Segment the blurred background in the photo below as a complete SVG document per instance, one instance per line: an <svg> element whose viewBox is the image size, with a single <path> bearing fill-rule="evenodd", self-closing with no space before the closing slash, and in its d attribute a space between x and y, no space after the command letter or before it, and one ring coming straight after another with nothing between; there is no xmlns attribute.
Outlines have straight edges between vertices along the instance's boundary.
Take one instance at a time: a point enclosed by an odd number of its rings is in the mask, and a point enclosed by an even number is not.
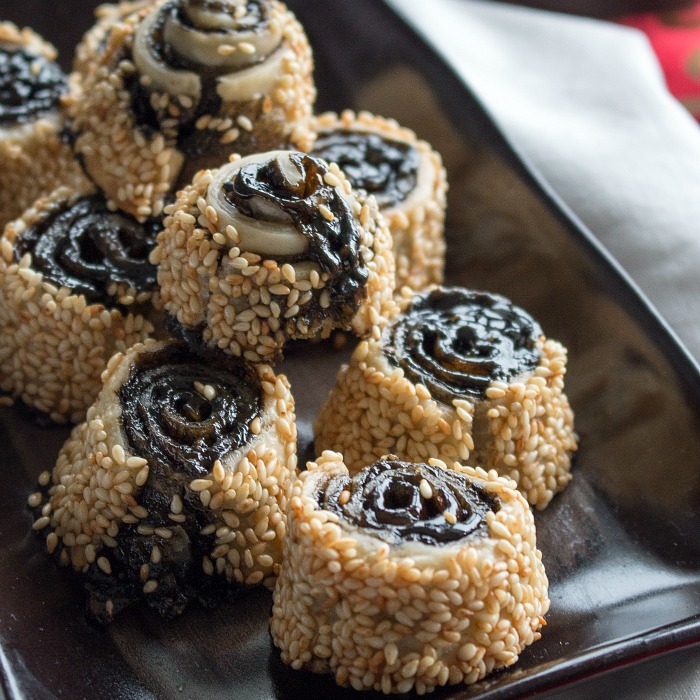
<svg viewBox="0 0 700 700"><path fill-rule="evenodd" d="M659 59L670 91L700 120L700 0L501 0L507 3L610 20L640 29L647 34ZM73 50L76 42L92 23L94 9L102 2L95 0L1 0L0 19L10 20L21 26L29 25L41 34L49 37L57 46L63 68L69 68ZM293 9L296 2L304 0L288 0L287 4Z"/></svg>

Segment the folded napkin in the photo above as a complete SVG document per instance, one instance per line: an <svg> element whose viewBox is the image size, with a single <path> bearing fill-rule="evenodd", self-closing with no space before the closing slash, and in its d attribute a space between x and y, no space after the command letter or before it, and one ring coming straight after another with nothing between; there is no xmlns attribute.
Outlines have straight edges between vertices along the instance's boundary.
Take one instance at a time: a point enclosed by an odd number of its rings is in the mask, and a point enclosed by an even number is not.
<svg viewBox="0 0 700 700"><path fill-rule="evenodd" d="M386 0L418 29L470 84L512 142L629 272L696 357L700 359L700 127L668 93L660 68L646 38L641 32L599 21L475 0Z"/></svg>

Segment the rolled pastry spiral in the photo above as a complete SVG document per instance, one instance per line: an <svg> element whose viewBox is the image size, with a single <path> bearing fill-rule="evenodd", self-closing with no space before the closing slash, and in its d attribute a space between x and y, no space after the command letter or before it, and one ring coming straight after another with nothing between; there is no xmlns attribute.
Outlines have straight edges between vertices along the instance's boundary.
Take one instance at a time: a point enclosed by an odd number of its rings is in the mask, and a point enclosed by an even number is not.
<svg viewBox="0 0 700 700"><path fill-rule="evenodd" d="M83 183L82 172L70 149L60 138L64 123L62 103L69 90L67 77L55 62L56 54L54 47L27 28L20 30L10 22L0 22L0 155L3 165L0 175L0 227L19 216L41 196L47 195L59 185L77 186Z"/></svg>
<svg viewBox="0 0 700 700"><path fill-rule="evenodd" d="M397 291L406 285L418 293L433 283L442 283L445 257L444 225L447 185L447 179L440 155L425 141L418 139L413 131L400 126L395 120L383 118L364 111L357 113L347 110L340 114L326 113L314 118L311 124L313 143L309 148L311 153L339 166L356 190L362 190L374 196L391 232L396 263Z"/></svg>
<svg viewBox="0 0 700 700"><path fill-rule="evenodd" d="M385 693L426 692L448 684L476 682L495 669L515 663L521 650L538 639L549 606L547 578L536 545L533 515L512 481L498 477L495 473L456 465L449 469L437 459L423 464L408 464L391 457L368 466L351 477L340 453L326 452L300 475L291 498L282 569L275 591L271 625L272 639L291 668L333 673L338 684L359 690L374 689Z"/></svg>
<svg viewBox="0 0 700 700"><path fill-rule="evenodd" d="M79 96L69 104L76 149L93 179L116 205L140 218L161 212L165 195L176 186L187 184L198 170L225 162L232 151L250 153L288 146L294 132L305 133L314 99L311 51L301 26L284 5L276 0L158 0L153 3L123 3L109 11L103 10L97 26L87 34L78 51L76 82Z"/></svg>
<svg viewBox="0 0 700 700"><path fill-rule="evenodd" d="M373 199L355 195L339 169L309 155L291 151L276 151L236 159L219 169L198 174L192 185L180 192L174 205L168 208L165 226L151 259L159 265L158 278L165 308L189 339L253 361L278 359L287 339L327 337L335 328L351 330L362 337L383 326L399 310L393 301L394 269L390 235L377 215Z"/></svg>
<svg viewBox="0 0 700 700"><path fill-rule="evenodd" d="M60 188L50 196L40 200L19 219L8 224L0 240L0 387L59 422L82 420L88 407L95 399L101 386L100 376L112 354L148 337L153 333L154 305L157 301L156 270L148 259L161 223L155 219L140 224L132 216L109 210L103 197L89 188L79 190Z"/></svg>
<svg viewBox="0 0 700 700"><path fill-rule="evenodd" d="M167 617L179 614L191 600L218 601L237 585L273 584L281 558L281 544L286 528L286 510L297 462L294 405L286 379L262 364L255 367L239 360L203 358L192 353L184 344L149 341L113 357L103 377L104 387L84 422L77 426L63 448L52 473L40 476L40 489L29 498L37 517L33 527L45 538L48 551L80 573L90 595L89 612L100 621L108 622L124 607L142 599Z"/></svg>
<svg viewBox="0 0 700 700"><path fill-rule="evenodd" d="M578 448L571 408L563 389L567 350L558 342L545 337L533 317L500 295L462 289L439 287L415 296L403 313L384 330L381 339L359 344L348 365L340 369L334 389L316 419L316 450L342 450L350 470L357 470L384 454L392 453L417 462L432 457L481 466L513 479L531 504L541 509L569 482L572 453Z"/></svg>

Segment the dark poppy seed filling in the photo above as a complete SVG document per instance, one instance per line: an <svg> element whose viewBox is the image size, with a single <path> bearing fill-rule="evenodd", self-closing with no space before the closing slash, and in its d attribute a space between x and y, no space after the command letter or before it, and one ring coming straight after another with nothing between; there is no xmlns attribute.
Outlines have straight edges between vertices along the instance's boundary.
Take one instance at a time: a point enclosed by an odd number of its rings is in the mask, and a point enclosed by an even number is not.
<svg viewBox="0 0 700 700"><path fill-rule="evenodd" d="M486 514L490 511L498 512L501 501L460 473L425 464L416 464L390 459L383 460L364 468L353 477L343 476L333 477L319 499L320 506L335 513L352 525L370 530L374 536L392 545L410 541L433 545L444 544L471 536L483 536L487 534Z"/></svg>
<svg viewBox="0 0 700 700"><path fill-rule="evenodd" d="M149 37L149 44L151 49L161 62L173 68L189 70L204 76L224 74L236 69L238 61L234 59L226 60L222 57L217 65L194 60L181 52L178 46L169 42L166 38L167 31L166 26L169 22L178 23L193 39L195 34L224 36L235 43L236 33L247 32L263 33L269 27L269 3L264 0L250 0L246 3L235 3L206 0L174 0L159 9L159 16ZM255 56L244 63L246 67L263 61L266 56ZM244 13L237 8L246 8Z"/></svg>
<svg viewBox="0 0 700 700"><path fill-rule="evenodd" d="M267 29L269 22L269 0L247 0L243 2L237 2L228 0L179 0L177 18L184 25L196 31L211 31L215 32L232 31L261 32ZM217 16L227 16L226 26L222 27L217 20Z"/></svg>
<svg viewBox="0 0 700 700"><path fill-rule="evenodd" d="M0 124L9 126L27 123L48 114L56 108L60 98L67 90L67 80L65 75L57 64L48 60L42 56L31 53L23 48L0 46Z"/></svg>
<svg viewBox="0 0 700 700"><path fill-rule="evenodd" d="M384 353L392 366L400 367L411 382L424 384L435 398L449 404L453 399L465 396L483 398L488 387L495 381L510 382L523 373L534 370L541 357L535 343L543 331L531 316L502 296L456 288L438 288L430 292L419 295L401 317L385 331Z"/></svg>
<svg viewBox="0 0 700 700"><path fill-rule="evenodd" d="M158 220L152 219L142 224L126 214L109 210L102 195L91 195L77 199L74 203L59 209L21 234L17 242L15 254L18 261L27 253L32 254L32 267L53 284L67 287L75 293L84 295L88 303L102 303L110 307L114 302L112 290L117 283L140 292L148 292L156 289L156 268L147 260L162 224Z"/></svg>
<svg viewBox="0 0 700 700"><path fill-rule="evenodd" d="M245 54L239 50L227 54L216 52L216 45L225 42L235 47L238 35L262 35L269 29L270 17L269 4L263 0L250 0L246 3L234 3L205 0L174 0L153 11L157 14L148 28L142 51L150 52L152 62L169 70L189 73L189 77L182 83L182 93L187 99L180 102L174 112L169 102L161 106L155 105L150 97L167 89L163 86L151 86L147 75L144 83L137 73L129 82L132 99L132 107L137 123L158 130L163 122L175 122L178 126L177 142L179 149L189 157L202 157L214 151L220 152L221 132L195 128L195 122L204 115L216 115L221 111L222 100L217 91L217 77L262 63L268 56L264 53ZM211 42L214 56L211 61L205 61L206 53L201 48ZM180 95L176 78L170 88L174 97ZM187 48L190 44L196 47L194 51Z"/></svg>
<svg viewBox="0 0 700 700"><path fill-rule="evenodd" d="M369 132L342 130L337 130L321 136L317 139L312 154L327 161L336 163L346 175L355 189L361 189L375 196L378 206L382 208L395 206L404 201L416 187L420 160L420 154L411 144L384 138L378 134Z"/></svg>
<svg viewBox="0 0 700 700"><path fill-rule="evenodd" d="M120 389L119 398L122 410L122 421L131 452L148 460L150 468L147 489L163 494L177 493L179 483L210 472L216 460L247 444L251 440L250 422L262 413L262 389L257 375L234 361L220 359L214 364L193 353L183 343L141 357Z"/></svg>
<svg viewBox="0 0 700 700"><path fill-rule="evenodd" d="M369 273L360 251L361 233L355 223L350 205L339 193L337 189L325 183L324 177L329 171L325 163L317 158L300 153L291 153L288 159L295 171L296 180L292 181L288 172L284 172L278 158L243 166L232 180L224 181L223 188L225 199L242 214L260 220L274 221L291 220L296 228L308 241L309 249L303 258L314 260L329 276L326 285L330 295L328 313L341 320L349 320L357 310L364 295ZM323 207L332 214L332 218L322 215ZM277 261L282 263L286 258L280 256Z"/></svg>

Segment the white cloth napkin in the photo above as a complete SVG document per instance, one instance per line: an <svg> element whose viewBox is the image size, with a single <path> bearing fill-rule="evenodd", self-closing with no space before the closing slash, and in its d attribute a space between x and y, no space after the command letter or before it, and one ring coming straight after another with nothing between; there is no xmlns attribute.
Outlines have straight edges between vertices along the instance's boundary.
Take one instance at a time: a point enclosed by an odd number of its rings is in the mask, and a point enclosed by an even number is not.
<svg viewBox="0 0 700 700"><path fill-rule="evenodd" d="M696 357L700 360L700 127L667 92L658 62L643 34L603 22L473 0L385 0L422 32L474 89L510 140L630 273ZM598 696L626 700L700 700L700 651L692 649L546 694L548 700L581 700Z"/></svg>
<svg viewBox="0 0 700 700"><path fill-rule="evenodd" d="M659 65L643 33L599 21L475 0L386 0L422 32L472 87L512 142L629 272L696 357L700 359L700 127L667 92Z"/></svg>

